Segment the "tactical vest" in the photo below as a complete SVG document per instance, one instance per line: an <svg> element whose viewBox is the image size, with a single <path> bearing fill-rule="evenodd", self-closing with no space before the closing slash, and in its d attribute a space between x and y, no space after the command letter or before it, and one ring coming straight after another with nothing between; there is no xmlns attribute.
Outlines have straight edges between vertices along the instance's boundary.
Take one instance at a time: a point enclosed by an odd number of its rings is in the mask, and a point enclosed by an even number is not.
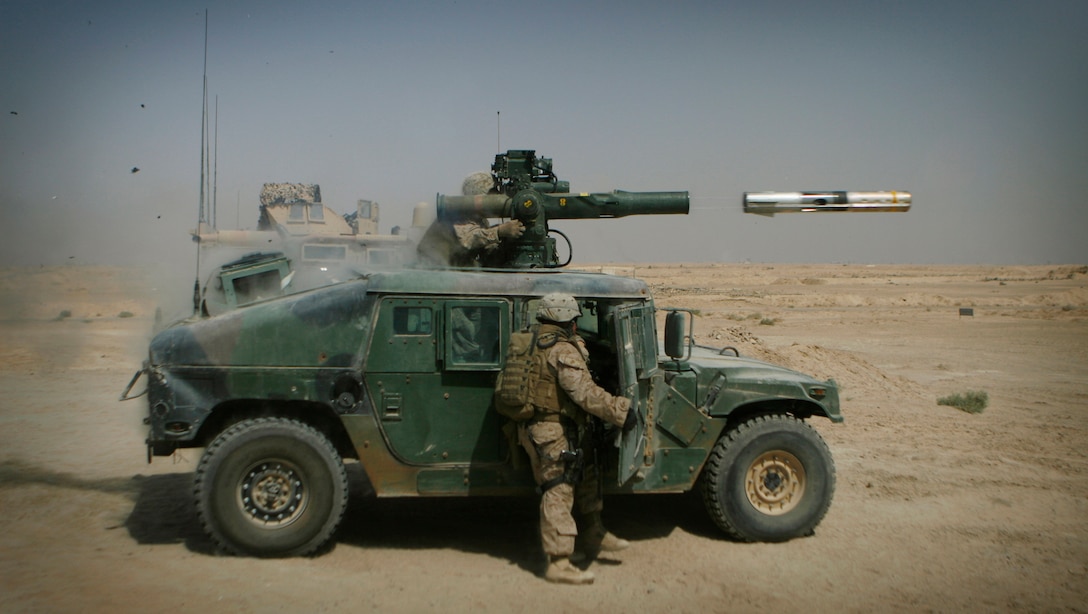
<svg viewBox="0 0 1088 614"><path fill-rule="evenodd" d="M556 344L566 342L576 346L572 338L563 330L553 325L545 325L531 333L516 333L512 336L505 367L496 380L495 399L496 411L515 421L560 421L560 415L577 421L580 417L580 412L558 384L556 376L549 367L547 359L549 352Z"/></svg>
<svg viewBox="0 0 1088 614"><path fill-rule="evenodd" d="M576 421L580 420L582 414L558 384L556 374L549 367L547 358L550 350L560 343L568 343L577 348L574 338L562 329L551 325L543 325L538 336L534 353L535 381L530 392L530 401L536 408L536 420L558 419L560 415Z"/></svg>

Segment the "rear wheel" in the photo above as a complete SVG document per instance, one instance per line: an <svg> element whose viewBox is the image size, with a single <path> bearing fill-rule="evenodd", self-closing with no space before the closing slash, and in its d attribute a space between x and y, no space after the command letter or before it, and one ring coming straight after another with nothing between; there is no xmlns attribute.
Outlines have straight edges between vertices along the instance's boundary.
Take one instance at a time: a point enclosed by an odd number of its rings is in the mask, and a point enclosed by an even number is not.
<svg viewBox="0 0 1088 614"><path fill-rule="evenodd" d="M756 417L738 425L723 436L714 448L703 474L703 497L708 512L716 524L731 537L744 541L783 541L811 534L827 512L832 499L835 483L835 467L828 448L818 433L802 421L787 415L767 415Z"/></svg>
<svg viewBox="0 0 1088 614"><path fill-rule="evenodd" d="M195 493L198 515L207 532L219 546L228 552L266 557L311 554L327 542L337 528L346 507L348 491L346 472L338 453L326 437L310 426L289 419L261 418L241 422L224 431L207 447L196 472Z"/></svg>

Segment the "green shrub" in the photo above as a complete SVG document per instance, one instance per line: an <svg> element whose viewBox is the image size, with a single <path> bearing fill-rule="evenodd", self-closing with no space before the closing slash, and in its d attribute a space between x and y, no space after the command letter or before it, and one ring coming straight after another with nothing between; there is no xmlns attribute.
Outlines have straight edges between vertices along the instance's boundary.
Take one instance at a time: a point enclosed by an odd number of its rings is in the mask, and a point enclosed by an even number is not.
<svg viewBox="0 0 1088 614"><path fill-rule="evenodd" d="M939 398L936 402L940 405L955 407L968 413L980 413L988 406L988 394L984 391L968 391L959 395L959 393Z"/></svg>

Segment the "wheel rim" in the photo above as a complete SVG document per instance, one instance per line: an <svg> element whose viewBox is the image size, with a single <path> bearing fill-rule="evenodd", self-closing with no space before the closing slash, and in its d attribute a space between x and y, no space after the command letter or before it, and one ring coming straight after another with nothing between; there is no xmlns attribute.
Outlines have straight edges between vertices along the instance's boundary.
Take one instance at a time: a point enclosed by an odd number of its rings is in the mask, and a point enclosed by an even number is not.
<svg viewBox="0 0 1088 614"><path fill-rule="evenodd" d="M238 492L238 504L244 510L246 518L263 527L287 525L296 520L305 509L308 501L308 494L302 481L302 476L295 466L285 461L262 461L249 469L240 482Z"/></svg>
<svg viewBox="0 0 1088 614"><path fill-rule="evenodd" d="M780 450L774 450L763 453L752 462L746 473L745 489L748 500L756 509L765 514L773 516L786 514L797 506L803 497L806 481L804 467L793 454Z"/></svg>

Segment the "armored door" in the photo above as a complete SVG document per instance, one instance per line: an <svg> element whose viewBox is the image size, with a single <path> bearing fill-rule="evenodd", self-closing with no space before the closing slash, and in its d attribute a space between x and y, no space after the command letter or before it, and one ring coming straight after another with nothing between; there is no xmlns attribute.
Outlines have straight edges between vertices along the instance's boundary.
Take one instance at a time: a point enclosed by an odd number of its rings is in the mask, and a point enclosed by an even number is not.
<svg viewBox="0 0 1088 614"><path fill-rule="evenodd" d="M501 462L504 456L499 439L498 415L491 409L494 382L508 337L510 310L507 301L492 299L471 299L432 297L388 297L381 302L365 370L365 377L379 426L395 455L408 464L457 464Z"/></svg>
<svg viewBox="0 0 1088 614"><path fill-rule="evenodd" d="M648 425L652 419L652 381L657 369L657 353L652 308L643 304L632 304L617 307L613 321L618 365L619 393L629 399L638 416L637 426L620 437L617 469L618 485L624 485L636 475L643 464L647 443Z"/></svg>

